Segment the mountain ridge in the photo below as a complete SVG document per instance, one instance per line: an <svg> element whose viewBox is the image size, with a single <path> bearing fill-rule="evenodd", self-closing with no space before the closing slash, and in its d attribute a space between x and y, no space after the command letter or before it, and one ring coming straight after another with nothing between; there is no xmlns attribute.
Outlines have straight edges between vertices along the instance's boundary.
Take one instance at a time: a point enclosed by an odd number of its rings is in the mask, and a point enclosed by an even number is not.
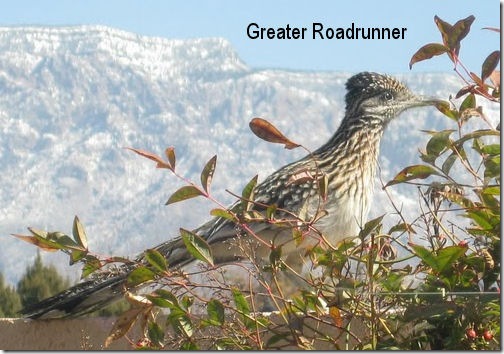
<svg viewBox="0 0 504 354"><path fill-rule="evenodd" d="M0 162L3 167L3 186L0 190L0 234L4 235L0 252L0 268L9 282L15 282L35 255L35 248L7 235L13 233L26 233L27 226L70 233L73 216L77 214L86 227L91 250L101 254L131 255L176 235L179 227L191 228L208 219L212 204L200 199L169 207L163 206L169 195L181 185L174 177L155 169L153 164L127 151L123 147L135 147L161 154L168 145L176 147L178 171L196 182L206 161L216 154L218 161L212 189L215 197L225 203L234 201L225 189L239 193L248 180L259 171L261 180L282 165L302 156L302 151L287 151L278 146L259 141L248 129L249 119L258 116L268 119L289 137L311 149L317 148L334 133L344 113L344 83L351 73L317 72L248 68L226 39L201 39L175 40L142 36L102 26L50 27L32 27L0 28L0 134ZM382 179L390 178L407 164L418 162L418 148L424 147L427 137L420 129L442 129L448 122L432 109L423 109L405 115L391 124L382 144L381 169ZM453 74L403 74L398 76L406 81L413 91L440 97L455 93L459 83ZM399 187L390 191L405 207L413 206L417 197ZM377 182L376 206L371 215L392 211ZM51 255L43 257L63 268L64 257ZM37 36L47 36L47 47L37 46ZM97 44L87 37L107 38Z"/></svg>

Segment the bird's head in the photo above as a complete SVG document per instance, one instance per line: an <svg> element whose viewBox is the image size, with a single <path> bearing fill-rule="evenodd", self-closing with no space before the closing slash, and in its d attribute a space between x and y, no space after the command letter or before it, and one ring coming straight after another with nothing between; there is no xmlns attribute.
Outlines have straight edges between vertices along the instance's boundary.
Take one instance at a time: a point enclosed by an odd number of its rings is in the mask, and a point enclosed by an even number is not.
<svg viewBox="0 0 504 354"><path fill-rule="evenodd" d="M346 84L347 93L345 98L346 104L346 115L350 117L363 117L368 116L381 121L384 125L404 111L410 108L422 106L436 105L444 101L415 95L402 83L396 79L389 76L371 72L362 72L351 77Z"/></svg>

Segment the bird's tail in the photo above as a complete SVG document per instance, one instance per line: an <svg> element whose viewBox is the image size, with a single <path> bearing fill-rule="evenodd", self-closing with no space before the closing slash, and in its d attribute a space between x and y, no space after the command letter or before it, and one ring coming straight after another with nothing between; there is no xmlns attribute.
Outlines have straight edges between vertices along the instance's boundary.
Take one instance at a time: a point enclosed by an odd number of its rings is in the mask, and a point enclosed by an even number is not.
<svg viewBox="0 0 504 354"><path fill-rule="evenodd" d="M128 272L126 271L112 275L106 272L98 274L92 279L78 284L66 290L35 304L23 308L20 312L25 317L36 319L58 318L65 317L74 317L90 313L104 307L108 304L116 301L123 296Z"/></svg>

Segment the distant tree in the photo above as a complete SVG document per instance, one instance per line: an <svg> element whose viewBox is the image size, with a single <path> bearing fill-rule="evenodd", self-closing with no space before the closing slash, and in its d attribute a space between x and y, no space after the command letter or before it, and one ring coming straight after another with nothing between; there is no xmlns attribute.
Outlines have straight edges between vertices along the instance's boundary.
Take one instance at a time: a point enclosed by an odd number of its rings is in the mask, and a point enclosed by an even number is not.
<svg viewBox="0 0 504 354"><path fill-rule="evenodd" d="M40 254L38 253L33 264L27 267L27 269L25 273L18 283L17 290L21 300L22 306L27 306L35 303L43 299L51 296L67 288L70 284L69 280L62 277L53 265L47 266L43 265Z"/></svg>
<svg viewBox="0 0 504 354"><path fill-rule="evenodd" d="M19 296L14 287L5 284L4 277L2 273L0 273L0 317L17 317L17 313L21 308L21 300Z"/></svg>

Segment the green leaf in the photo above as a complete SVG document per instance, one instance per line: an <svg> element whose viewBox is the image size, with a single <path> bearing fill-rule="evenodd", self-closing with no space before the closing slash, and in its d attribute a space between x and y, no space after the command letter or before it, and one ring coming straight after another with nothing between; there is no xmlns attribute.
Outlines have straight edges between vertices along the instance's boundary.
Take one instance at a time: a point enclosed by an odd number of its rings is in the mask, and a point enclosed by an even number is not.
<svg viewBox="0 0 504 354"><path fill-rule="evenodd" d="M207 194L212 180L216 165L217 157L215 154L206 164L202 172L200 177L202 186Z"/></svg>
<svg viewBox="0 0 504 354"><path fill-rule="evenodd" d="M180 300L181 308L186 312L187 312L194 302L194 298L192 296L188 296L186 295L182 297L181 302Z"/></svg>
<svg viewBox="0 0 504 354"><path fill-rule="evenodd" d="M443 163L441 168L443 172L447 175L448 175L453 165L458 158L458 155L454 152L450 154Z"/></svg>
<svg viewBox="0 0 504 354"><path fill-rule="evenodd" d="M236 309L242 316L245 325L248 329L253 323L253 322L250 316L250 309L249 305L247 301L241 292L238 288L233 287L231 290L236 307Z"/></svg>
<svg viewBox="0 0 504 354"><path fill-rule="evenodd" d="M501 190L500 186L490 186L486 187L482 190L482 194L495 195L500 195Z"/></svg>
<svg viewBox="0 0 504 354"><path fill-rule="evenodd" d="M258 175L255 175L248 183L244 188L242 192L242 205L243 211L245 211L249 210L252 205L254 204L249 201L253 201L254 197L254 190L258 180Z"/></svg>
<svg viewBox="0 0 504 354"><path fill-rule="evenodd" d="M446 270L456 261L466 253L467 248L463 246L453 245L455 246L450 246L440 249L436 257L437 266L440 273Z"/></svg>
<svg viewBox="0 0 504 354"><path fill-rule="evenodd" d="M210 215L215 216L213 217L218 217L233 221L236 221L236 217L230 212L227 210L219 208L215 208L210 211Z"/></svg>
<svg viewBox="0 0 504 354"><path fill-rule="evenodd" d="M446 302L448 301L441 302L436 303L431 303L427 305L422 304L418 305L417 304L408 306L408 307L404 313L404 320L409 322L432 319L433 318L439 321L439 317L443 316L452 315L458 310L457 304L453 302ZM418 294L421 295L421 293Z"/></svg>
<svg viewBox="0 0 504 354"><path fill-rule="evenodd" d="M179 305L177 297L171 292L167 290L163 289L157 289L154 293L154 295L166 301L168 305L167 307L174 309L176 309L174 308L180 309L180 305Z"/></svg>
<svg viewBox="0 0 504 354"><path fill-rule="evenodd" d="M459 117L459 113L457 110L451 109L450 102L441 101L437 103L436 102L435 106L441 113L453 120L458 121Z"/></svg>
<svg viewBox="0 0 504 354"><path fill-rule="evenodd" d="M416 179L424 179L432 175L441 175L435 169L429 166L423 165L413 165L405 168L394 177L394 179L390 181L386 184L384 188L388 187L388 186Z"/></svg>
<svg viewBox="0 0 504 354"><path fill-rule="evenodd" d="M459 245L445 247L439 250L437 255L430 250L422 246L418 245L411 245L416 255L423 260L425 264L431 267L436 273L441 273L448 269L452 264L465 254L467 248L463 246L457 246Z"/></svg>
<svg viewBox="0 0 504 354"><path fill-rule="evenodd" d="M181 228L180 233L183 241L188 251L194 258L202 261L212 266L214 265L211 249L207 242L200 236L190 231Z"/></svg>
<svg viewBox="0 0 504 354"><path fill-rule="evenodd" d="M389 235L395 232L404 232L406 231L416 234L416 233L409 223L400 223L391 227L388 232Z"/></svg>
<svg viewBox="0 0 504 354"><path fill-rule="evenodd" d="M492 224L491 219L488 218L492 216L490 215L484 211L480 210L467 210L466 215L469 218L476 224L482 228L484 230L490 230L494 229Z"/></svg>
<svg viewBox="0 0 504 354"><path fill-rule="evenodd" d="M324 174L317 180L319 195L323 198L321 199L325 201L327 199L328 187L329 182L328 180L328 176L325 174Z"/></svg>
<svg viewBox="0 0 504 354"><path fill-rule="evenodd" d="M200 196L204 195L203 194L199 189L194 186L190 185L188 186L184 186L180 188L175 192L173 193L165 204L166 205L167 205L185 200Z"/></svg>
<svg viewBox="0 0 504 354"><path fill-rule="evenodd" d="M81 278L84 278L101 268L102 265L99 259L94 256L90 255L86 255L86 261L83 267L82 271Z"/></svg>
<svg viewBox="0 0 504 354"><path fill-rule="evenodd" d="M150 269L144 266L140 266L132 271L128 276L127 280L128 286L133 287L134 287L145 282L150 281L154 279L156 274Z"/></svg>
<svg viewBox="0 0 504 354"><path fill-rule="evenodd" d="M269 260L271 265L275 266L275 267L279 265L281 259L282 253L282 247L280 246L276 246L271 248L269 256Z"/></svg>
<svg viewBox="0 0 504 354"><path fill-rule="evenodd" d="M438 267L437 262L434 255L431 250L428 249L420 245L411 245L412 248L415 254L427 265L433 269L433 270L438 271Z"/></svg>
<svg viewBox="0 0 504 354"><path fill-rule="evenodd" d="M362 239L369 235L374 230L381 225L382 220L385 215L381 215L367 222L359 233L359 237Z"/></svg>
<svg viewBox="0 0 504 354"><path fill-rule="evenodd" d="M180 313L172 311L168 317L168 321L173 327L176 333L183 335L189 339L193 334L193 325L190 319L186 313Z"/></svg>
<svg viewBox="0 0 504 354"><path fill-rule="evenodd" d="M410 70L415 63L432 58L433 56L437 56L448 52L450 50L445 46L438 43L430 43L421 47L412 57L409 63Z"/></svg>
<svg viewBox="0 0 504 354"><path fill-rule="evenodd" d="M488 144L490 145L486 145L482 146L481 151L483 153L489 155L499 155L501 151L501 145L499 144Z"/></svg>
<svg viewBox="0 0 504 354"><path fill-rule="evenodd" d="M268 206L266 210L266 218L270 220L273 220L274 218L274 216L278 208L276 204L272 204Z"/></svg>
<svg viewBox="0 0 504 354"><path fill-rule="evenodd" d="M208 319L211 324L217 326L221 326L224 324L225 318L224 308L223 304L219 301L215 299L211 299L207 304L207 309Z"/></svg>
<svg viewBox="0 0 504 354"><path fill-rule="evenodd" d="M501 163L500 156L495 156L484 160L485 169L484 174L485 178L499 178L500 176L500 169Z"/></svg>
<svg viewBox="0 0 504 354"><path fill-rule="evenodd" d="M145 258L151 266L159 272L163 273L163 272L167 271L168 267L167 261L165 257L159 252L157 250L151 249L147 249L145 252Z"/></svg>
<svg viewBox="0 0 504 354"><path fill-rule="evenodd" d="M155 294L147 294L146 297L148 300L152 302L152 304L158 307L171 309L172 307L173 309L173 303L165 299L160 297Z"/></svg>
<svg viewBox="0 0 504 354"><path fill-rule="evenodd" d="M86 249L84 249L79 245L71 238L67 235L63 233L59 232L49 232L47 235L47 241L53 241L59 245L60 245L62 249L75 250L83 251Z"/></svg>
<svg viewBox="0 0 504 354"><path fill-rule="evenodd" d="M460 106L459 111L460 116L466 109L472 109L476 108L476 99L474 94L472 93L466 96L466 97Z"/></svg>
<svg viewBox="0 0 504 354"><path fill-rule="evenodd" d="M450 136L455 130L445 130L437 132L431 133L433 135L429 141L426 146L426 150L427 154L437 157L442 152L446 149L448 149L451 141Z"/></svg>
<svg viewBox="0 0 504 354"><path fill-rule="evenodd" d="M81 260L85 258L88 253L87 251L73 250L70 255L70 265L72 265Z"/></svg>
<svg viewBox="0 0 504 354"><path fill-rule="evenodd" d="M497 50L488 55L488 56L483 63L482 66L481 80L484 82L492 73L496 68L500 60L500 52L501 51Z"/></svg>
<svg viewBox="0 0 504 354"><path fill-rule="evenodd" d="M83 226L80 222L79 218L76 216L74 217L73 228L73 236L75 240L82 248L86 249L88 248L87 237Z"/></svg>
<svg viewBox="0 0 504 354"><path fill-rule="evenodd" d="M149 338L154 345L158 347L162 347L163 346L164 336L164 332L158 324L154 321L149 321L148 324L148 334Z"/></svg>

